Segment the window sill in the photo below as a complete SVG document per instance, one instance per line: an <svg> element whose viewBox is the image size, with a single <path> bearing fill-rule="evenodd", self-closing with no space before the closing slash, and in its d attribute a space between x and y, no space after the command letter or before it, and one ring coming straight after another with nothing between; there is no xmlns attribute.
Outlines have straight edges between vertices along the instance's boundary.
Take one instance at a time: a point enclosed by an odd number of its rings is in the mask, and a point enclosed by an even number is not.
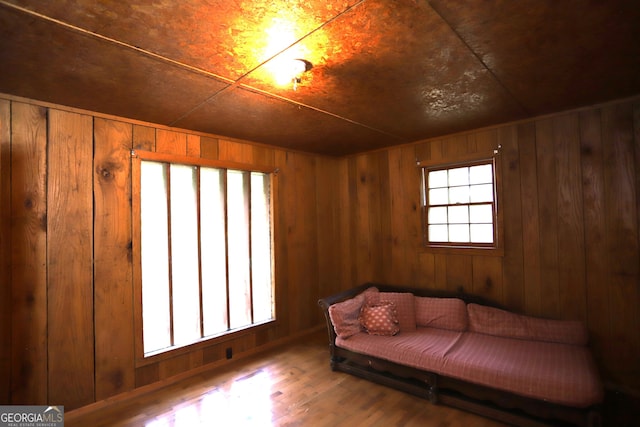
<svg viewBox="0 0 640 427"><path fill-rule="evenodd" d="M175 346L167 349L154 352L147 356L137 356L135 366L136 368L152 364L205 348L221 344L225 342L229 341L273 327L277 325L277 320L273 319L259 324L251 325L233 330L222 334L203 338L199 341L181 346Z"/></svg>
<svg viewBox="0 0 640 427"><path fill-rule="evenodd" d="M445 246L422 246L422 252L427 253L440 254L463 255L485 256L504 257L504 249L500 247L496 248L485 247Z"/></svg>

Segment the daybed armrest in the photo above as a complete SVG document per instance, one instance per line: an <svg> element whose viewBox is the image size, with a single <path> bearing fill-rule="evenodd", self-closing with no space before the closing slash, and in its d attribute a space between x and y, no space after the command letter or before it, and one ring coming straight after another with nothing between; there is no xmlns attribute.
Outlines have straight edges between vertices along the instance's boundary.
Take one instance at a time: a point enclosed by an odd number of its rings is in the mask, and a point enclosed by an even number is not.
<svg viewBox="0 0 640 427"><path fill-rule="evenodd" d="M329 341L330 353L333 360L335 346L336 334L329 313L329 307L334 304L347 300L356 296L368 288L375 285L367 283L333 295L318 300L318 304L322 309L325 318Z"/></svg>
<svg viewBox="0 0 640 427"><path fill-rule="evenodd" d="M333 295L318 300L319 305L324 311L328 311L329 306L334 304L354 297L368 288L376 285L367 283Z"/></svg>

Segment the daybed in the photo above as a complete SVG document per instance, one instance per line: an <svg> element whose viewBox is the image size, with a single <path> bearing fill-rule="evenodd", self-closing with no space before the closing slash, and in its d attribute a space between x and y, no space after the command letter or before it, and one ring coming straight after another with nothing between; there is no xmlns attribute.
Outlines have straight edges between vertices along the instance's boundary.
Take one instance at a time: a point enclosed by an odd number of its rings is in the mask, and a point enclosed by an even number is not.
<svg viewBox="0 0 640 427"><path fill-rule="evenodd" d="M433 403L443 403L517 426L563 425L600 426L600 405L603 400L603 390L597 369L587 344L588 334L582 322L549 320L521 315L504 310L489 302L473 295L376 284L366 284L347 291L319 300L327 321L332 369L352 374L429 399Z"/></svg>

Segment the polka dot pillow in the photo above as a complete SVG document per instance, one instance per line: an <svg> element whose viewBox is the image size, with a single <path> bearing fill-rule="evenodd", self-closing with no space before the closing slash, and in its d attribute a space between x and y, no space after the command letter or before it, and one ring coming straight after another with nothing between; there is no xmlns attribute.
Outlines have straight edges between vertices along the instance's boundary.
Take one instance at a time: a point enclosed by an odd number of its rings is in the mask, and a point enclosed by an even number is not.
<svg viewBox="0 0 640 427"><path fill-rule="evenodd" d="M381 302L373 304L367 304L363 306L360 315L360 322L363 327L369 334L391 336L396 335L400 329L395 304L392 302Z"/></svg>

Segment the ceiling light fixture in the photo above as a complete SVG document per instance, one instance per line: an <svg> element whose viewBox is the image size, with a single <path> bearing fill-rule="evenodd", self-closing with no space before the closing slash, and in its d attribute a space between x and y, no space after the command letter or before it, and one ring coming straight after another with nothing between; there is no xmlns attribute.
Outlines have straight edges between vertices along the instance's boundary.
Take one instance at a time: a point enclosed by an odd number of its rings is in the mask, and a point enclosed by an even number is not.
<svg viewBox="0 0 640 427"><path fill-rule="evenodd" d="M292 67L293 75L292 79L293 87L294 91L297 90L297 85L301 82L301 78L304 73L309 71L313 68L313 64L307 60L301 59L294 59L292 62Z"/></svg>
<svg viewBox="0 0 640 427"><path fill-rule="evenodd" d="M298 85L302 80L302 75L313 68L313 66L311 62L304 59L281 58L275 60L270 66L276 82L280 86L286 86L293 83L293 89L296 90Z"/></svg>

